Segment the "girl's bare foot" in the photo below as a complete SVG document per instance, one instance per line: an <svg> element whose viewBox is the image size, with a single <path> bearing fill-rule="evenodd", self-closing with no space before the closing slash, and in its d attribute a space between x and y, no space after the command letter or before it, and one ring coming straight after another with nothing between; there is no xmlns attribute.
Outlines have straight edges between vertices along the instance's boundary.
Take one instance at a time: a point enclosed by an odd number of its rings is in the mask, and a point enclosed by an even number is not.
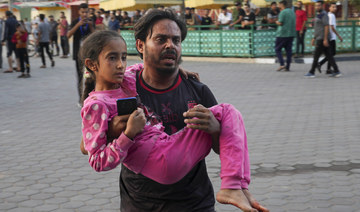
<svg viewBox="0 0 360 212"><path fill-rule="evenodd" d="M231 204L239 208L245 212L257 212L259 211L253 208L252 208L248 199L244 194L242 190L228 189L221 189L218 193L217 192L216 199L219 203L224 204Z"/></svg>
<svg viewBox="0 0 360 212"><path fill-rule="evenodd" d="M255 208L259 211L264 212L269 212L269 210L263 206L258 203L258 202L251 194L247 189L244 189L242 190L244 194L247 198L253 208Z"/></svg>

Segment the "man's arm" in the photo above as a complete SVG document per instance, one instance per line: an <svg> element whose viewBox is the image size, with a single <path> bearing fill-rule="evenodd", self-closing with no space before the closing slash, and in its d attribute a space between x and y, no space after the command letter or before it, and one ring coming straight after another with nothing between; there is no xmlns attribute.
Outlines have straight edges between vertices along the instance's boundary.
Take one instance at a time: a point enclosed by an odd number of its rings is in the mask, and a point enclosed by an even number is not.
<svg viewBox="0 0 360 212"><path fill-rule="evenodd" d="M81 19L77 24L73 25L69 31L68 30L67 36L69 40L73 35L74 33L75 35L75 33L82 24L83 22Z"/></svg>
<svg viewBox="0 0 360 212"><path fill-rule="evenodd" d="M324 26L324 37L323 44L326 48L327 47L329 46L328 39L329 29L329 25L325 25L327 26Z"/></svg>
<svg viewBox="0 0 360 212"><path fill-rule="evenodd" d="M337 36L340 40L342 43L343 39L342 38L337 31L334 26L335 25L330 25L331 29Z"/></svg>

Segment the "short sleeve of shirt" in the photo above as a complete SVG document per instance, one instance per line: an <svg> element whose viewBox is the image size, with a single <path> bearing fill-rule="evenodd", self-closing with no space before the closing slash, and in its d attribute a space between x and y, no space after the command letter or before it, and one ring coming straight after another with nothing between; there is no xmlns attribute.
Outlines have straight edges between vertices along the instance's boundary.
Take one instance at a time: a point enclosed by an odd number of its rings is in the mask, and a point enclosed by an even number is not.
<svg viewBox="0 0 360 212"><path fill-rule="evenodd" d="M327 14L325 14L324 16L323 14L322 21L324 26L330 25L329 24L329 18Z"/></svg>
<svg viewBox="0 0 360 212"><path fill-rule="evenodd" d="M335 15L333 14L329 14L329 24L335 26L336 24Z"/></svg>
<svg viewBox="0 0 360 212"><path fill-rule="evenodd" d="M285 16L283 11L281 12L280 12L278 21L282 23L284 22L284 20Z"/></svg>

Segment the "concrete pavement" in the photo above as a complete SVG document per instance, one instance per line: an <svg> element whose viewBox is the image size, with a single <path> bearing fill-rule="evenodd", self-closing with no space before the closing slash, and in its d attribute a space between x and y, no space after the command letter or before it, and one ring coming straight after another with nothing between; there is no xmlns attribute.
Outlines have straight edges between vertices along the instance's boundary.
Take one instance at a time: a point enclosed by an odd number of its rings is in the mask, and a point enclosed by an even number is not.
<svg viewBox="0 0 360 212"><path fill-rule="evenodd" d="M304 79L303 75L310 69L310 64L294 64L289 72L276 72L277 64L245 64L216 62L215 58L213 62L185 61L182 66L186 69L200 73L201 81L209 86L219 101L234 104L243 114L247 131L252 173L251 192L259 201L274 212L289 211L360 211L360 74L358 61L340 61L338 65L345 76L335 79L317 73L316 79ZM70 59L61 59L57 57L55 68L40 69L40 58L31 58L32 77L28 79L17 79L17 73L5 74L0 72L0 145L0 211L62 211L119 211L119 193L118 180L120 168L105 173L97 173L89 167L86 156L81 155L79 148L81 133L80 109L76 107L77 100L76 81L74 62ZM212 153L207 159L208 171L216 192L220 186L219 172L220 164L218 156ZM217 211L239 211L233 207L216 204ZM129 60L128 65L134 64L138 60ZM8 67L5 60L3 70Z"/></svg>

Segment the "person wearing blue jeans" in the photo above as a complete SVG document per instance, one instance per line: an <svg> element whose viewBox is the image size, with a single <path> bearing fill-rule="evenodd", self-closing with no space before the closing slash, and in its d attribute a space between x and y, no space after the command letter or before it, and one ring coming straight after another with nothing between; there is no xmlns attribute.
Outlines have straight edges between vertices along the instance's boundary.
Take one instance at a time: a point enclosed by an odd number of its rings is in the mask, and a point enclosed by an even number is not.
<svg viewBox="0 0 360 212"><path fill-rule="evenodd" d="M295 25L295 14L291 9L287 8L286 9L287 2L284 0L279 2L279 7L281 11L279 15L278 21L275 22L278 26L276 33L275 51L280 64L280 66L277 70L277 71L286 70L284 71L288 71L290 70L290 66L292 54L292 48L293 40L296 34ZM282 56L282 51L281 53L282 48L285 48L286 54L287 56L286 67Z"/></svg>

